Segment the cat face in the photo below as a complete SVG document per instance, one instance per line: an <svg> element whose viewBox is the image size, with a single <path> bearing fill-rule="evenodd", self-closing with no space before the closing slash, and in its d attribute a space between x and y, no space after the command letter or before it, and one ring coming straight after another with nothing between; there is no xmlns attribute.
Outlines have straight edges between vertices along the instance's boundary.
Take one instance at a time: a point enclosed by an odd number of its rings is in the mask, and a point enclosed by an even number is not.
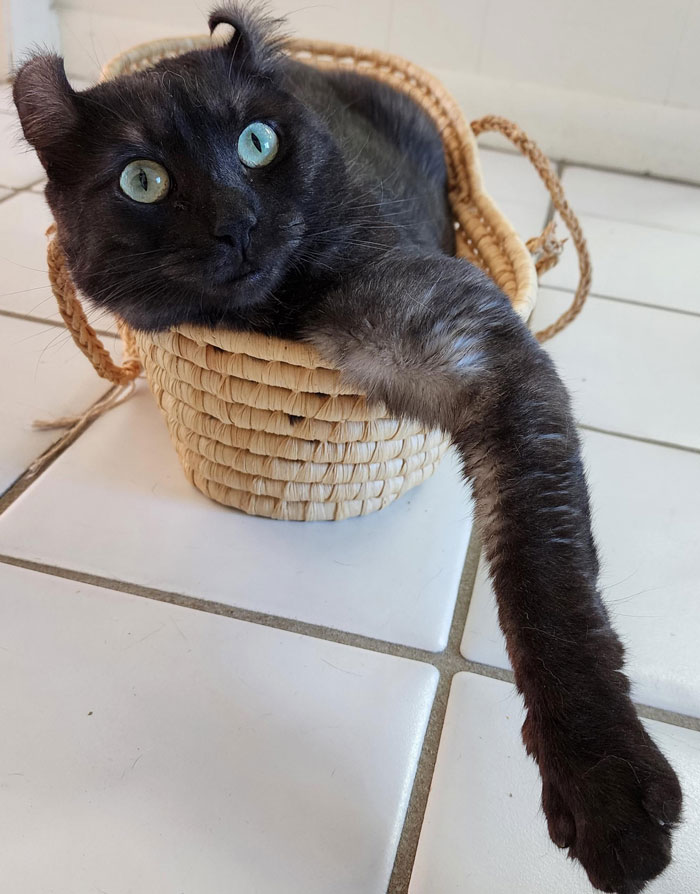
<svg viewBox="0 0 700 894"><path fill-rule="evenodd" d="M229 45L165 60L152 70L117 79L76 94L68 84L60 58L42 55L29 61L16 76L14 94L26 138L34 145L48 173L47 199L57 221L62 245L77 286L96 304L118 314L135 328L155 330L186 322L215 325L225 317L263 313L271 295L303 255L311 220L343 183L340 156L328 132L318 117L283 88L284 59L257 18L243 23L232 8L213 14L212 27L225 20L238 29Z"/></svg>

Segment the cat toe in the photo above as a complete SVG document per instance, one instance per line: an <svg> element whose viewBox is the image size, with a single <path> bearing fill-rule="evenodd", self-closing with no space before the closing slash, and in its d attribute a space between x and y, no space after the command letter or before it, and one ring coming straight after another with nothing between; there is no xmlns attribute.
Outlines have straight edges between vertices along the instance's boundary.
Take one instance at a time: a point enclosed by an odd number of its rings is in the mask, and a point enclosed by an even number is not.
<svg viewBox="0 0 700 894"><path fill-rule="evenodd" d="M550 838L557 847L564 849L572 847L575 841L576 829L574 818L567 806L557 787L552 784L543 784L542 805L544 814L547 821Z"/></svg>

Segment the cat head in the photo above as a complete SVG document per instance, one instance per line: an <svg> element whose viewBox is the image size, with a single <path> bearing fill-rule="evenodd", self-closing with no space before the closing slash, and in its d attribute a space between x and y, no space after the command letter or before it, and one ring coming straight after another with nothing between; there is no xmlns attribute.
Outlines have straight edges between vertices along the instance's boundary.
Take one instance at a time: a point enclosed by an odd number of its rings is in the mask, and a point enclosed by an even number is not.
<svg viewBox="0 0 700 894"><path fill-rule="evenodd" d="M36 150L49 178L45 194L58 224L62 247L77 286L94 304L114 312L137 329L156 330L191 321L215 326L222 319L264 314L272 293L306 256L313 221L322 218L325 205L336 204L343 181L343 160L328 130L316 114L285 89L286 60L274 21L244 8L229 6L214 10L209 20L211 31L224 22L236 30L228 43L161 61L154 68L105 82L79 93L72 89L58 55L36 55L21 67L14 80L14 98L26 139Z"/></svg>

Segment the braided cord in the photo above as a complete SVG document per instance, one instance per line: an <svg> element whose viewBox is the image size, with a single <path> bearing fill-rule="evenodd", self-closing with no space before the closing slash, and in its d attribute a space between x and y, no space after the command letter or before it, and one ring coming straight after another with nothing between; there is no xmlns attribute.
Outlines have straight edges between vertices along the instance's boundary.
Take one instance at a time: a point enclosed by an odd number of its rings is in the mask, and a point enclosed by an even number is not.
<svg viewBox="0 0 700 894"><path fill-rule="evenodd" d="M530 160L549 192L554 206L560 215L570 233L578 255L579 273L579 283L570 306L554 323L536 333L537 339L541 342L548 340L569 325L580 312L590 292L592 271L590 257L580 224L565 196L561 182L546 156L518 125L503 117L492 115L471 122L471 127L475 137L484 132L494 131L501 133L508 139ZM527 243L529 250L542 253L537 265L537 273L543 273L555 264L562 245L553 239L553 221L548 226L540 237L531 240Z"/></svg>
<svg viewBox="0 0 700 894"><path fill-rule="evenodd" d="M51 237L47 249L48 274L52 290L62 317L76 344L92 364L99 376L117 385L124 385L136 378L142 372L132 332L125 326L120 324L119 330L125 347L125 360L121 366L115 363L99 337L88 321L67 267L65 257L57 240L55 223L46 233Z"/></svg>

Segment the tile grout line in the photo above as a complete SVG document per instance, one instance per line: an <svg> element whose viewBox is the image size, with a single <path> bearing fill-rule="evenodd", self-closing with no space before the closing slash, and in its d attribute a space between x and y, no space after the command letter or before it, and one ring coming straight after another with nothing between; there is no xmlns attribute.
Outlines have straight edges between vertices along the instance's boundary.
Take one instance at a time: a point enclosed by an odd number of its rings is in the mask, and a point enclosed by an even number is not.
<svg viewBox="0 0 700 894"><path fill-rule="evenodd" d="M456 673L467 668L459 650L467 617L481 552L480 536L472 529L445 650L441 655L442 661L434 663L440 674L416 769L410 796L386 894L405 894L409 887L436 763L453 678Z"/></svg>
<svg viewBox="0 0 700 894"><path fill-rule="evenodd" d="M472 530L450 625L446 649L441 652L433 652L306 622L112 579L60 567L0 554L0 562L33 571L183 607L284 631L415 661L435 667L440 675L422 744L388 889L389 894L403 894L408 887L431 784L453 677L456 673L468 671L502 680L512 680L512 672L465 660L459 650L468 612L481 551L479 536Z"/></svg>
<svg viewBox="0 0 700 894"><path fill-rule="evenodd" d="M42 476L64 452L72 446L77 440L99 417L99 413L93 417L82 415L70 426L66 426L62 435L60 429L56 429L56 439L50 443L47 447L10 485L4 492L0 493L0 517L35 482L39 480ZM86 414L94 406L112 394L118 386L112 385L86 409ZM60 448L56 447L61 441Z"/></svg>
<svg viewBox="0 0 700 894"><path fill-rule="evenodd" d="M481 675L512 681L512 671L465 659L458 650L468 611L471 593L480 555L480 545L473 546L476 534L470 540L451 623L451 633L444 651L433 651L351 632L340 629L215 601L94 574L73 569L0 553L0 563L84 584L166 603L242 621L367 650L431 664L438 669L457 672L469 669Z"/></svg>
<svg viewBox="0 0 700 894"><path fill-rule="evenodd" d="M646 229L669 234L691 236L700 236L700 231L693 228L688 229L681 225L676 226L658 221L631 218L628 212L622 212L619 217L610 213L598 212L589 209L581 211L581 216L589 220L629 226L638 229ZM688 187L700 192L700 187Z"/></svg>
<svg viewBox="0 0 700 894"><path fill-rule="evenodd" d="M6 196L0 199L0 204L10 199L19 194L23 193L32 192L33 188L46 179L46 175L38 178L30 183L20 187L14 187L3 184L0 183L0 188L8 189L11 192ZM33 193L37 195L41 195L41 193Z"/></svg>
<svg viewBox="0 0 700 894"><path fill-rule="evenodd" d="M553 220L556 212L553 196L550 193L545 221L543 229ZM561 181L565 168L564 162L559 160L550 160L557 178ZM538 282L538 289L540 286Z"/></svg>
<svg viewBox="0 0 700 894"><path fill-rule="evenodd" d="M30 314L26 314L8 309L0 308L0 316L27 322L43 324L49 326L59 328L66 328L64 322L60 319L53 319L38 317ZM0 295L0 298L5 297L5 295Z"/></svg>
<svg viewBox="0 0 700 894"><path fill-rule="evenodd" d="M687 715L669 709L659 708L653 706L635 702L635 707L638 714L644 718L662 722L668 725L680 727L700 732L700 718Z"/></svg>
<svg viewBox="0 0 700 894"><path fill-rule="evenodd" d="M70 333L64 321L60 319L39 317L31 314L26 314L19 312L6 309L0 308L0 316L18 320L49 325L55 327L65 329L68 334ZM94 329L95 333L104 338L109 337L119 339L118 333L112 332L102 329ZM45 288L51 288L48 284ZM5 296L0 295L0 298Z"/></svg>
<svg viewBox="0 0 700 894"><path fill-rule="evenodd" d="M85 572L3 554L0 554L0 563L105 589L162 602L262 626L390 655L438 666L443 653L429 651L416 646L410 646L336 629L319 624L267 613L202 598L110 578Z"/></svg>
<svg viewBox="0 0 700 894"><path fill-rule="evenodd" d="M693 447L689 446L646 437L607 429L579 422L577 424L578 428L583 430L607 435L640 443L643 443L694 454L700 454L700 448Z"/></svg>
<svg viewBox="0 0 700 894"><path fill-rule="evenodd" d="M158 601L287 632L428 664L436 668L439 678L424 736L386 894L405 894L408 890L428 801L453 679L457 673L465 672L513 683L513 674L510 670L465 659L460 652L461 640L466 623L481 552L480 538L474 529L468 547L445 650L441 652L433 652L324 626L129 583L0 554L0 562L13 566ZM700 731L700 719L665 709L635 703L639 715L674 726Z"/></svg>
<svg viewBox="0 0 700 894"><path fill-rule="evenodd" d="M694 317L700 317L700 312L650 303L632 299L591 291L588 297L619 303L630 305L637 307ZM563 292L573 295L575 290L569 287L550 285L541 282L538 289Z"/></svg>
<svg viewBox="0 0 700 894"><path fill-rule="evenodd" d="M649 171L635 171L609 165L603 165L572 160L567 158L562 158L561 163L568 167L576 167L594 171L632 177L637 179L646 180L656 180L667 183L696 188L700 185L700 180L691 180L675 177L669 175L655 174Z"/></svg>
<svg viewBox="0 0 700 894"><path fill-rule="evenodd" d="M469 608L472 590L480 555L477 535L475 531L470 540L446 649L441 652L436 652L291 618L266 613L214 601L101 576L0 553L0 563L47 575L174 605L297 634L431 665L450 677L459 672L469 672L510 683L514 682L512 670L467 659L462 656L459 647ZM673 725L700 730L700 718L666 709L634 702L640 715Z"/></svg>

